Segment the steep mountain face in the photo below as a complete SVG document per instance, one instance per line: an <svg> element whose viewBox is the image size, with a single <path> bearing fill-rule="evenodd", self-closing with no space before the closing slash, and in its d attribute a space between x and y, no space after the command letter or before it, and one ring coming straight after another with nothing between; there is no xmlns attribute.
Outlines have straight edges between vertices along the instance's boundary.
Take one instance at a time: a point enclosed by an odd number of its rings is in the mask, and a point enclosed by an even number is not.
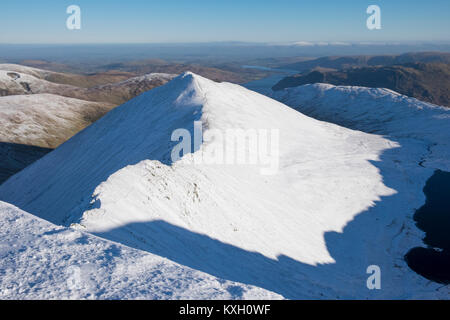
<svg viewBox="0 0 450 320"><path fill-rule="evenodd" d="M213 277L172 262L166 259L99 238L86 233L54 225L49 223L6 203L0 202L0 267L2 274L0 285L0 300L13 299L280 299L278 295L258 288Z"/></svg>
<svg viewBox="0 0 450 320"><path fill-rule="evenodd" d="M408 96L414 97L420 100L433 103L439 105L450 107L450 64L429 64L419 63L391 66L354 68L338 71L314 71L309 73L286 77L274 86L273 90L281 90L286 88L295 87L307 84L322 83L326 83L335 85L356 86L361 86L375 88L387 88Z"/></svg>
<svg viewBox="0 0 450 320"><path fill-rule="evenodd" d="M54 223L69 226L152 253L217 277L260 287L288 298L435 298L448 294L411 271L402 258L408 249L421 243L421 233L414 225L411 215L425 200L421 189L433 170L419 165L449 161L429 151L430 145L409 135L404 137L408 143L348 129L312 119L272 99L230 83L217 83L187 72L165 85L143 94L120 106L40 160L17 174L0 186L0 200L8 202ZM223 163L223 158L236 150L227 147L223 133L234 129L276 132L277 139L270 135L271 157L260 153L256 164ZM186 154L175 162L171 155L178 141L172 141L173 131L184 128L191 134L199 132L193 121L201 121L202 134L191 141L201 141L193 154ZM383 270L383 290L368 290L366 269L375 264ZM438 130L448 114L443 110L427 107L435 120L433 130ZM260 134L259 147L268 150L267 135ZM398 99L398 106L413 111L421 105L403 105L405 101Z"/></svg>

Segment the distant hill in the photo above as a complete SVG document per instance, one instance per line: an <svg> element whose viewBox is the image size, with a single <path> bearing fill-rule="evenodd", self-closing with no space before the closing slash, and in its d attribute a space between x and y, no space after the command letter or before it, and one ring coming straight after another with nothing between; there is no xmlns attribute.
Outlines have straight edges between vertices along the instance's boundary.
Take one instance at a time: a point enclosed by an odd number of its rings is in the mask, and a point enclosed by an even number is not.
<svg viewBox="0 0 450 320"><path fill-rule="evenodd" d="M301 72L310 71L318 67L337 70L353 67L374 66L385 66L409 63L450 63L450 53L440 52L420 52L416 53L407 53L399 55L380 55L372 56L368 55L348 56L330 56L318 58L317 59L284 64L279 65L278 67L286 69L301 71Z"/></svg>
<svg viewBox="0 0 450 320"><path fill-rule="evenodd" d="M97 72L105 73L110 71L119 72L128 72L140 75L151 73L161 73L180 74L184 72L190 71L218 82L245 83L265 76L268 73L264 71L241 68L241 64L223 63L216 66L206 66L194 63L177 63L156 59L152 59L148 60L142 60L114 63L96 67Z"/></svg>
<svg viewBox="0 0 450 320"><path fill-rule="evenodd" d="M13 143L48 148L55 148L75 134L100 118L115 106L110 104L93 102L79 99L69 98L53 94L33 94L31 95L16 95L0 97L0 143Z"/></svg>
<svg viewBox="0 0 450 320"><path fill-rule="evenodd" d="M156 73L130 78L117 82L96 85L88 88L83 86L95 83L102 83L108 79L117 80L115 75L107 76L103 73L97 77L61 73L13 64L0 64L0 184L12 175L27 166L64 142L75 134L100 118L113 108L151 89L164 84L171 80L175 75ZM116 73L119 78L126 74L120 76Z"/></svg>
<svg viewBox="0 0 450 320"><path fill-rule="evenodd" d="M284 78L273 87L275 91L307 84L320 83L326 83L335 85L358 86L378 88L386 88L408 96L416 98L420 100L443 106L450 107L450 64L438 63L407 63L409 64L377 67L379 66L350 68L338 71L323 71L317 70L304 74L296 75Z"/></svg>
<svg viewBox="0 0 450 320"><path fill-rule="evenodd" d="M11 64L0 64L0 70L3 70L25 74L32 76L36 78L58 84L69 85L85 88L123 81L136 76L136 74L128 72L111 70L111 71L86 74L78 74L67 72L61 72L49 71L53 69L56 70L60 70L60 67L53 64L34 61L26 61L27 65ZM36 66L44 66L46 69L37 68Z"/></svg>
<svg viewBox="0 0 450 320"><path fill-rule="evenodd" d="M176 76L174 74L154 73L137 77L133 77L117 82L107 83L90 87L84 86L99 81L101 83L108 78L102 76L96 80L86 76L58 73L18 65L8 64L0 64L0 96L49 93L71 98L119 105L144 92L166 83ZM83 84L83 86L76 86L77 82Z"/></svg>

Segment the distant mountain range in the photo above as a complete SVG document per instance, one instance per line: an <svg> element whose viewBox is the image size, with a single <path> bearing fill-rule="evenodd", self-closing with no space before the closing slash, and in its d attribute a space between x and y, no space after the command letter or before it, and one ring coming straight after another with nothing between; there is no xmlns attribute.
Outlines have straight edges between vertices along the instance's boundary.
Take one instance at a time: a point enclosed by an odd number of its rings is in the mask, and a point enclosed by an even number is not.
<svg viewBox="0 0 450 320"><path fill-rule="evenodd" d="M25 60L16 63L36 68L55 71L46 76L46 80L53 81L64 84L70 84L81 87L90 87L98 85L122 81L134 77L152 73L162 73L179 74L187 71L191 71L219 82L225 81L235 83L243 83L257 79L266 76L267 72L256 70L241 68L242 62L233 63L213 60L194 62L178 62L168 61L161 59L144 59L140 60L131 60L115 62L101 61L92 64L80 63L73 63L68 65L59 63L37 60Z"/></svg>
<svg viewBox="0 0 450 320"><path fill-rule="evenodd" d="M320 83L326 83L335 85L356 86L360 86L376 88L386 88L411 97L414 97L420 100L443 106L450 107L450 63L421 63L408 63L400 65L353 67L337 71L319 70L287 77L278 82L272 89L276 91L291 87L295 87L307 84Z"/></svg>
<svg viewBox="0 0 450 320"><path fill-rule="evenodd" d="M450 53L444 52L416 52L412 53L407 53L399 55L367 55L345 56L329 56L292 63L283 63L279 60L277 67L280 68L292 70L296 70L300 72L310 71L317 68L332 70L338 70L353 67L380 66L385 66L409 63L428 63L432 62L437 63L450 63Z"/></svg>

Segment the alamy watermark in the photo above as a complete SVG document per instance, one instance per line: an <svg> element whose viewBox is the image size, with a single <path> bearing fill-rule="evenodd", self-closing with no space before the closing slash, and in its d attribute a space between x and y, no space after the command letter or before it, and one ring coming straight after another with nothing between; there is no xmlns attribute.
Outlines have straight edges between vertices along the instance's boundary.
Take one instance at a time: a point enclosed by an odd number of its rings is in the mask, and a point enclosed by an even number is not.
<svg viewBox="0 0 450 320"><path fill-rule="evenodd" d="M72 30L81 30L81 8L77 5L71 5L66 8L66 13L71 15L66 19L66 25L67 29ZM381 30L381 8L377 5L369 5L366 10L366 13L370 15L366 21L366 25L369 30Z"/></svg>
<svg viewBox="0 0 450 320"><path fill-rule="evenodd" d="M369 290L380 290L381 288L381 268L377 265L371 265L367 267L366 273L371 275L367 278L366 285Z"/></svg>
<svg viewBox="0 0 450 320"><path fill-rule="evenodd" d="M174 130L171 136L171 141L178 142L173 148L171 154L171 162L181 161L193 164L205 164L209 165L213 164L226 165L256 165L261 166L260 173L264 175L272 175L277 173L279 168L279 129L227 129L223 131L216 129L209 129L203 132L202 121L194 121L193 138L190 130L181 128Z"/></svg>
<svg viewBox="0 0 450 320"><path fill-rule="evenodd" d="M66 25L67 29L72 30L80 30L81 28L81 8L77 5L71 5L67 7L66 12L66 13L71 15L66 19Z"/></svg>
<svg viewBox="0 0 450 320"><path fill-rule="evenodd" d="M97 269L95 265L91 263L87 263L82 265L71 265L65 270L66 282L67 287L70 291L71 297L72 299L87 298L91 297L92 298L97 286L97 282L95 278L97 273Z"/></svg>
<svg viewBox="0 0 450 320"><path fill-rule="evenodd" d="M379 6L377 5L371 5L367 8L366 13L371 15L367 18L366 25L369 30L377 30L381 29L381 10Z"/></svg>

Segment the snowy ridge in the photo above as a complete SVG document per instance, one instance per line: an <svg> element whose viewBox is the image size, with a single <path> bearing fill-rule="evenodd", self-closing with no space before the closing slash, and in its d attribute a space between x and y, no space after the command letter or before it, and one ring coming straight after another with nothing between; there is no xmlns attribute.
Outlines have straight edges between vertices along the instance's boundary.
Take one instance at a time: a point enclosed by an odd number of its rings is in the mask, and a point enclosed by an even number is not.
<svg viewBox="0 0 450 320"><path fill-rule="evenodd" d="M147 81L159 80L163 80L167 81L171 80L177 76L176 74L158 73L150 73L142 76L134 77L123 81L118 83L136 82Z"/></svg>
<svg viewBox="0 0 450 320"><path fill-rule="evenodd" d="M2 89L2 91L6 91L6 94L0 94L3 95L20 95L24 94L45 93L59 94L61 92L65 90L75 90L78 88L73 86L67 85L58 84L47 81L28 74L10 71L0 70L0 86Z"/></svg>
<svg viewBox="0 0 450 320"><path fill-rule="evenodd" d="M210 203L203 202L204 222L198 217L194 222L204 226L209 219L211 207L226 211L222 214L216 212L217 218L224 216L224 222L216 224L217 232L223 229L223 224L229 224L225 240L251 250L261 250L261 242L265 243L263 252L273 258L282 252L311 264L334 261L327 252L321 234L312 230L340 230L351 219L353 214L366 208L368 203L393 192L381 184L375 168L366 167L367 160L376 160L381 150L396 147L389 141L314 120L270 99L236 85L215 83L202 77L187 73L162 88L147 93L114 110L42 160L43 165L51 163L55 174L52 178L42 175L40 165L32 166L3 185L1 195L5 199L58 224L76 222L80 214L91 207L92 195L98 196L97 186L126 165L149 159L149 165L165 168L170 160L170 133L177 128L191 128L194 120L202 120L204 128L222 130L230 128L285 128L281 134L281 154L283 173L270 178L262 176L257 168L198 166L173 163L167 172L185 171L192 176L187 180L201 186L202 176L208 177L207 181L226 181L214 187L212 182L203 187L210 192L221 185L232 190L217 191L218 198L228 195L221 203L234 202L238 208L220 205L214 197ZM356 173L360 167L360 178L366 179L374 193L360 194L365 199L358 203L345 204L332 220L324 217L314 218L315 199L297 199L296 194L304 194L315 185L309 182L299 183L303 174L301 167L317 167L317 180L328 179L319 173L329 167L346 166L353 161ZM308 237L311 242L318 242L311 248L286 245L296 239L293 217L289 214L276 218L272 212L276 212L280 203L286 204L285 210L292 213L305 210L304 214L296 214L299 226L307 224L312 235ZM29 203L21 194L29 179L42 179L47 192ZM261 212L267 212L270 222L262 220L259 228L253 226L250 232L235 233L231 221L244 219L245 215L236 217L234 212L248 210L247 220L238 224L247 229ZM161 211L166 219L170 214L157 208L153 210L143 208L136 213L152 219ZM62 181L75 181L81 171L86 177L74 191ZM351 194L359 188L357 183L342 183L340 189ZM254 231L272 228L278 225L281 229L270 238L263 232L257 231L259 235L255 237ZM79 196L84 196L81 208L79 198L62 196L68 187ZM173 213L176 222L182 209L176 201L170 201L175 205ZM320 187L331 195L336 186L330 183ZM262 205L259 193L269 196L267 204ZM355 141L364 141L363 148L355 147ZM323 151L313 151L316 145L324 145ZM274 186L280 191L269 197ZM101 199L101 211L106 206L105 199ZM134 223L130 215L119 215ZM40 190L30 187L30 195ZM240 185L248 186L247 195ZM279 238L287 237L280 247ZM98 225L100 231L111 228ZM162 173L164 179L170 179L167 173ZM78 165L74 173L72 161ZM65 164L53 167L57 161ZM137 184L136 179L130 179L130 183ZM67 216L61 216L61 212L71 213ZM215 146L211 142L203 148ZM135 170L146 164L142 162ZM192 231L203 231L200 227ZM287 252L279 251L283 246ZM306 205L310 210L301 209ZM239 208L245 203L247 208ZM12 194L20 188L21 192ZM351 153L354 160L348 158ZM97 182L91 181L97 176ZM256 184L260 190L254 190ZM333 159L327 160L331 154Z"/></svg>
<svg viewBox="0 0 450 320"><path fill-rule="evenodd" d="M25 74L41 79L45 79L48 75L55 74L61 74L56 72L26 66L15 64L0 64L0 70L1 70L20 73Z"/></svg>
<svg viewBox="0 0 450 320"><path fill-rule="evenodd" d="M176 74L158 73L150 73L144 75L130 78L119 82L101 85L95 86L87 90L106 90L104 89L114 90L121 87L129 87L141 85L147 83L159 82L163 84L171 80L177 76Z"/></svg>
<svg viewBox="0 0 450 320"><path fill-rule="evenodd" d="M430 151L424 164L430 167L445 170L450 170L450 155L450 109L438 106L405 96L388 89L341 86L335 86L327 84L313 84L286 89L272 93L272 97L312 117L361 131L389 136L396 139L415 139L426 142L429 147Z"/></svg>
<svg viewBox="0 0 450 320"><path fill-rule="evenodd" d="M425 156L426 144L421 141L411 142L407 153L402 152L399 143L380 136L352 130L310 118L272 99L230 83L217 83L187 72L166 84L141 95L117 108L46 156L10 179L0 187L0 198L49 221L83 230L163 257L214 276L263 288L291 299L315 298L435 298L448 294L411 271L402 258L408 249L421 243L421 236L412 219L413 210L424 202L422 187L433 171L416 164ZM261 175L259 166L231 165L194 165L184 161L171 162L170 154L174 144L170 141L171 133L177 128L185 128L192 132L195 120L202 120L204 142L198 152L220 147L220 139L206 140L208 132L232 129L280 129L280 162L278 174L269 176ZM383 270L383 291L369 291L366 286L366 268L373 263L379 265Z"/></svg>
<svg viewBox="0 0 450 320"><path fill-rule="evenodd" d="M0 299L211 299L280 299L280 296L261 289L212 277L203 273L178 265L163 258L101 239L86 233L54 225L0 201L0 269L2 273L0 280Z"/></svg>

